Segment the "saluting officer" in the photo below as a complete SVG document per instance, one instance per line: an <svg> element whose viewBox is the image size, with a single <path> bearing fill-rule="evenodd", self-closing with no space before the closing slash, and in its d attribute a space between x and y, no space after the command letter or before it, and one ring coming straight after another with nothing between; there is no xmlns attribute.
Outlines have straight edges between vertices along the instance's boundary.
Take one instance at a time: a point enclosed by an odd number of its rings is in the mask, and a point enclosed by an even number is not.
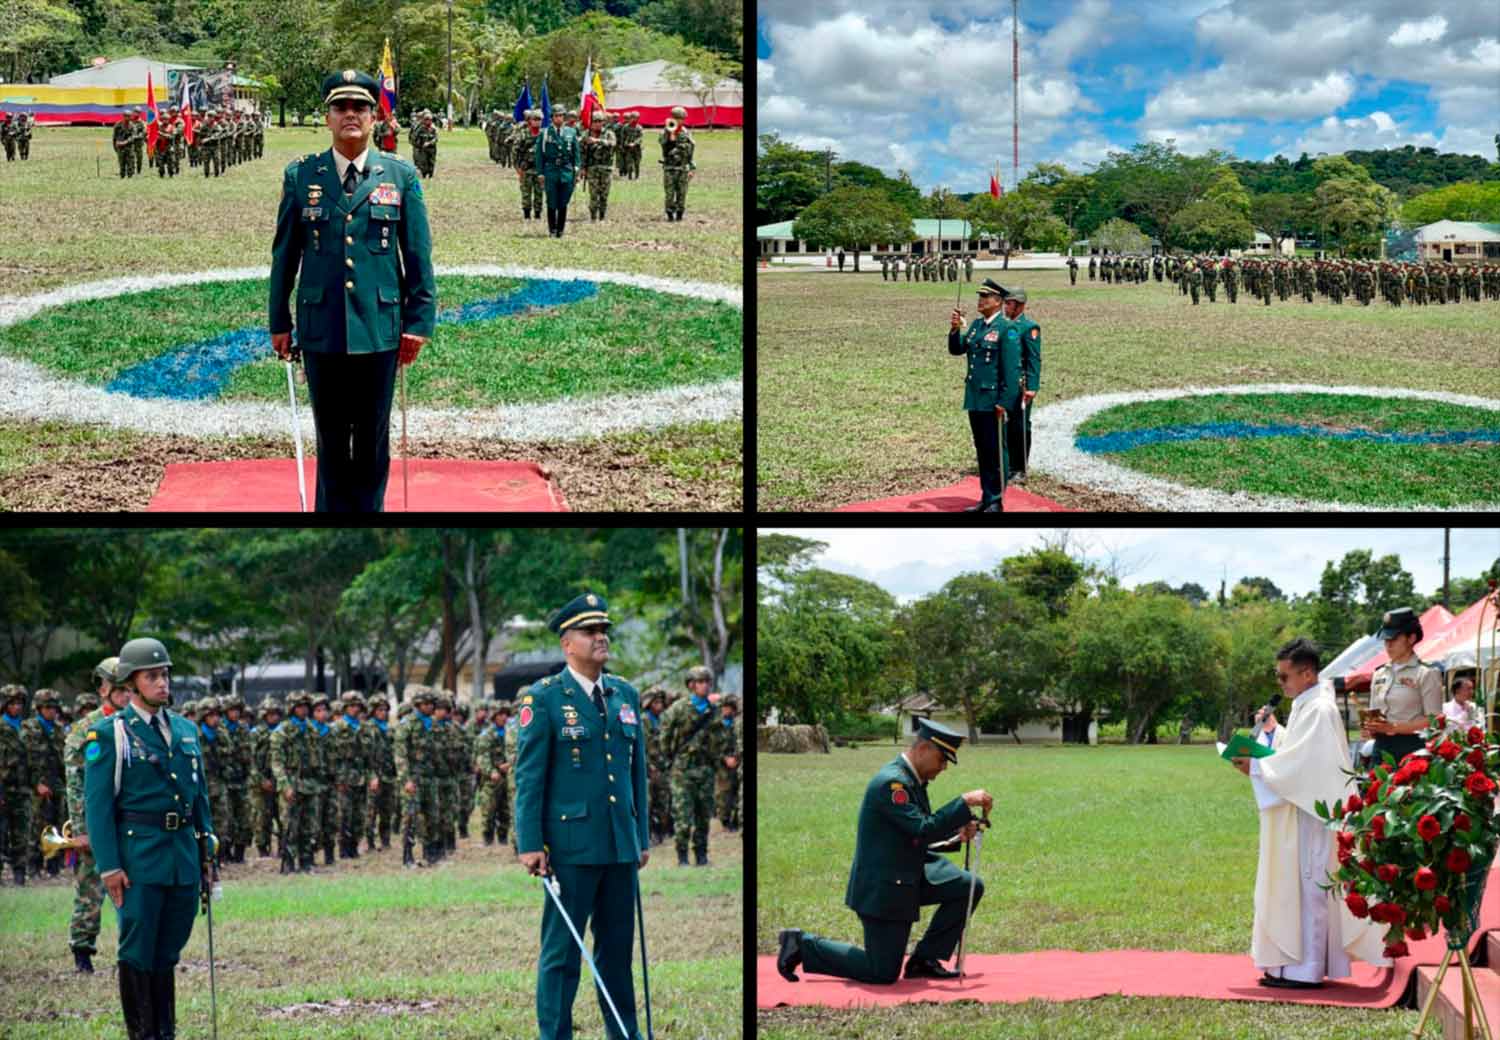
<svg viewBox="0 0 1500 1040"><path fill-rule="evenodd" d="M274 242L270 287L270 328L274 350L285 360L293 357L290 295L298 278L296 323L317 432L317 511L381 512L389 469L389 420L397 364L411 364L434 331L436 292L425 203L416 171L404 158L369 148L377 85L368 74L346 69L323 81L333 148L292 161L286 168Z"/></svg>
<svg viewBox="0 0 1500 1040"><path fill-rule="evenodd" d="M532 875L555 874L560 884L560 898L580 935L593 919L595 965L630 1034L620 1039L604 998L599 1001L608 1037L618 1040L638 1040L631 968L637 872L649 859L646 743L637 691L618 677L602 673L609 654L607 605L602 597L585 593L562 607L550 621L568 663L564 670L533 685L520 702L514 771L519 859ZM541 1040L573 1037L572 1008L580 975L580 953L550 898L544 904L536 1001Z"/></svg>
<svg viewBox="0 0 1500 1040"><path fill-rule="evenodd" d="M1001 316L1001 299L1006 292L990 278L976 290L979 314L961 334L963 312L957 308L952 311L948 347L950 355L968 355L963 406L968 415L976 452L982 495L980 501L965 511L1002 512L1004 448L1000 434L1000 422L1006 414L1005 406L1014 395L1019 377L1018 365L1014 371L1004 363L1008 359L1001 343L1009 328L1009 322Z"/></svg>
<svg viewBox="0 0 1500 1040"><path fill-rule="evenodd" d="M216 848L197 727L167 710L171 662L165 647L154 638L128 640L119 652L115 680L130 690L130 707L94 723L85 737L85 804L88 834L100 878L119 915L118 970L123 1011L130 1040L175 1037L175 966L192 929L200 888Z"/></svg>
<svg viewBox="0 0 1500 1040"><path fill-rule="evenodd" d="M1377 636L1383 640L1389 660L1374 670L1371 683L1370 708L1383 710L1384 722L1370 721L1363 726L1362 736L1375 738L1375 761L1379 763L1388 752L1398 761L1407 754L1424 746L1419 733L1428 726L1429 718L1442 712L1442 676L1437 669L1417 658L1413 649L1424 637L1421 620L1412 608L1400 608L1385 613Z"/></svg>
<svg viewBox="0 0 1500 1040"><path fill-rule="evenodd" d="M965 923L972 875L929 847L946 839L971 840L978 827L971 807L991 808L992 796L981 788L965 793L933 812L926 786L952 762L964 737L940 723L919 718L917 734L910 748L876 773L866 788L858 819L856 850L844 901L859 915L864 929L865 949L791 929L779 932L778 970L788 981L798 981L795 969L878 984L895 983L900 973L909 935L923 905L939 904L938 910L905 965L905 978L953 978L958 973L939 964L953 954ZM983 881L974 880L973 897L976 907L983 891Z"/></svg>

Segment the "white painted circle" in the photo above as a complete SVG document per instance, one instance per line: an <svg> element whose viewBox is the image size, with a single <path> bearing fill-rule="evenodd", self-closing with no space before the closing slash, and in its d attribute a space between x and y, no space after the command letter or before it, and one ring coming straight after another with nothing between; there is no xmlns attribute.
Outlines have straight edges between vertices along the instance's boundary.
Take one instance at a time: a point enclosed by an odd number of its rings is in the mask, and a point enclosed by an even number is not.
<svg viewBox="0 0 1500 1040"><path fill-rule="evenodd" d="M1428 400L1500 412L1500 400L1452 393L1386 387L1326 386L1295 384L1253 384L1228 386L1176 388L1081 397L1037 408L1033 417L1031 468L1068 483L1130 496L1148 507L1176 512L1332 511L1343 512L1386 511L1396 507L1405 512L1439 511L1444 512L1500 511L1500 499L1458 506L1368 505L1307 500L1290 497L1194 487L1135 471L1114 462L1088 454L1076 447L1078 427L1097 413L1118 405L1222 394L1237 395L1314 393Z"/></svg>
<svg viewBox="0 0 1500 1040"><path fill-rule="evenodd" d="M742 416L743 379L735 378L716 383L671 387L649 392L470 409L417 408L409 410L408 429L427 439L485 438L524 441L588 439L608 434L701 421L721 422ZM30 361L0 357L0 418L90 423L145 433L206 437L261 435L291 437L288 403L145 400L62 379ZM269 266L124 277L77 285L22 298L0 299L0 329L28 319L45 309L79 301L104 299L172 286L268 278ZM727 304L742 310L742 291L737 287L615 272L488 265L438 266L436 274L608 282ZM310 409L303 408L300 416L306 438L315 434Z"/></svg>

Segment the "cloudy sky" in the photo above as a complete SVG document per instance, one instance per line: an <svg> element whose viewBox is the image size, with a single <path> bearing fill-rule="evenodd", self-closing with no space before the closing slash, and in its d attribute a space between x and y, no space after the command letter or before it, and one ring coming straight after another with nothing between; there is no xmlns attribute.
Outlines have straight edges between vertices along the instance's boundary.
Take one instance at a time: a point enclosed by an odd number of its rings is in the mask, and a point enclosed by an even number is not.
<svg viewBox="0 0 1500 1040"><path fill-rule="evenodd" d="M1102 565L1114 561L1126 587L1159 580L1175 586L1194 581L1215 594L1221 579L1232 583L1244 576L1268 577L1288 595L1315 591L1325 564L1355 549L1370 549L1379 557L1394 552L1413 576L1418 592L1430 593L1442 585L1442 529L1154 529L1071 529L1068 537L1088 558ZM935 591L958 573L990 569L1005 557L1057 539L1059 530L952 531L871 529L764 528L762 533L775 531L828 543L828 550L817 562L821 567L871 580L904 601ZM1452 530L1452 575L1477 576L1500 556L1500 528Z"/></svg>
<svg viewBox="0 0 1500 1040"><path fill-rule="evenodd" d="M1494 158L1500 95L1500 18L1494 0L1446 4L1428 0L1192 0L1160 4L1136 0L1026 0L1020 4L1022 172L1040 161L1059 161L1078 171L1137 141L1173 139L1187 153L1217 146L1249 159L1411 145ZM1005 184L1011 185L1011 5L891 0L760 0L757 25L759 129L892 172L904 167L924 189L941 183L959 191L984 191L992 162L1002 160Z"/></svg>

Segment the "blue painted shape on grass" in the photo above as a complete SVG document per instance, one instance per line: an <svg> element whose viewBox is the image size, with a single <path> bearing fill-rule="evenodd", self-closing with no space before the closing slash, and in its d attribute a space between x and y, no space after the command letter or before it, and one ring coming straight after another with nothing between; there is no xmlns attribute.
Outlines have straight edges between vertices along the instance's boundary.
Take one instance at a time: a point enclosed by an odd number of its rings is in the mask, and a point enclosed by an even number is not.
<svg viewBox="0 0 1500 1040"><path fill-rule="evenodd" d="M1454 445L1476 443L1500 443L1500 428L1463 431L1444 431L1424 433L1382 432L1363 430L1332 430L1316 426L1285 424L1263 426L1237 422L1218 422L1148 428L1077 437L1075 443L1080 450L1090 454L1118 453L1152 445L1214 439L1218 440L1305 436L1340 441L1362 441L1394 445Z"/></svg>
<svg viewBox="0 0 1500 1040"><path fill-rule="evenodd" d="M122 370L105 388L109 391L141 398L167 398L183 400L200 400L218 397L237 368L271 354L270 335L267 327L252 327L233 330L180 347ZM513 293L438 311L437 324L463 324L493 320L534 310L570 305L597 296L598 283L580 280L529 279Z"/></svg>

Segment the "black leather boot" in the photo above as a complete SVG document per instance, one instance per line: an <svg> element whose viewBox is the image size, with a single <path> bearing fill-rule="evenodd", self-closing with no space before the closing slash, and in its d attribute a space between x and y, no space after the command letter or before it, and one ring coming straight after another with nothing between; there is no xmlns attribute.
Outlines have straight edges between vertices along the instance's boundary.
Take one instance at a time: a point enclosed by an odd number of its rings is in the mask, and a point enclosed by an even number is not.
<svg viewBox="0 0 1500 1040"><path fill-rule="evenodd" d="M175 966L162 971L153 973L149 976L151 1001L156 1021L158 1040L175 1040Z"/></svg>
<svg viewBox="0 0 1500 1040"><path fill-rule="evenodd" d="M709 864L708 856L706 850L697 850L696 853L695 866L708 866Z"/></svg>
<svg viewBox="0 0 1500 1040"><path fill-rule="evenodd" d="M402 864L406 867L415 867L415 858L413 852L413 844L407 840L403 845Z"/></svg>
<svg viewBox="0 0 1500 1040"><path fill-rule="evenodd" d="M118 973L122 1005L129 1040L159 1040L151 997L151 976L147 973L139 971L125 962L118 962Z"/></svg>
<svg viewBox="0 0 1500 1040"><path fill-rule="evenodd" d="M83 974L93 974L94 970L91 959L92 951L82 949L74 948L73 953L75 961L75 972Z"/></svg>
<svg viewBox="0 0 1500 1040"><path fill-rule="evenodd" d="M334 865L334 853L331 846L325 846L324 851L324 866L330 866Z"/></svg>
<svg viewBox="0 0 1500 1040"><path fill-rule="evenodd" d="M688 855L686 850L678 850L678 866L688 866L689 864Z"/></svg>

